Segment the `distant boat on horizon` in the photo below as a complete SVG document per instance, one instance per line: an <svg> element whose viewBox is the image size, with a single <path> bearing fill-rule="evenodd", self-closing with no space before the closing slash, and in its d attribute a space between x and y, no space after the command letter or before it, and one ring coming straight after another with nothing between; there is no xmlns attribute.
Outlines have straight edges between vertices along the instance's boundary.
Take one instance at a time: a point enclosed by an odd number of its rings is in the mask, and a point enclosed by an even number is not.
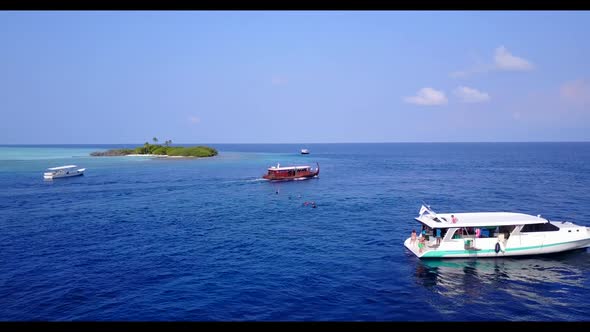
<svg viewBox="0 0 590 332"><path fill-rule="evenodd" d="M309 154L310 153L308 149L301 149L301 154Z"/></svg>

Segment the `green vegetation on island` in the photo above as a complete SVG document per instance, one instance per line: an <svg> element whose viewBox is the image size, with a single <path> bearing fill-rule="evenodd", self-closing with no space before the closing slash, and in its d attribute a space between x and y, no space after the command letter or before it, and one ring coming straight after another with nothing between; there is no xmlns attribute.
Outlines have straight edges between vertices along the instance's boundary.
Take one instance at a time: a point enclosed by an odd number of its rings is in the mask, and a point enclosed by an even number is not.
<svg viewBox="0 0 590 332"><path fill-rule="evenodd" d="M171 146L173 140L166 140L164 145L144 143L144 145L132 149L126 148L118 149L114 149L102 152L92 152L90 156L115 156L138 155L157 155L164 156L187 157L211 157L218 154L217 150L213 148L205 146L184 147L176 146ZM153 139L154 143L158 143L158 139L155 136Z"/></svg>

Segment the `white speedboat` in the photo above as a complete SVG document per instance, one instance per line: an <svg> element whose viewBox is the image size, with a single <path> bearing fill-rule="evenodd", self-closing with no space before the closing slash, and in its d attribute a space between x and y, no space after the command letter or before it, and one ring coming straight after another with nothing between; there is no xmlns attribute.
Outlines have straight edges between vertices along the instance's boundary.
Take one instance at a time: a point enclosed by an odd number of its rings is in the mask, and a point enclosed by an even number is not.
<svg viewBox="0 0 590 332"><path fill-rule="evenodd" d="M308 149L301 149L301 154L309 154L310 153Z"/></svg>
<svg viewBox="0 0 590 332"><path fill-rule="evenodd" d="M85 168L80 168L76 165L68 165L64 166L49 168L44 172L44 179L51 180L51 179L67 177L78 176L84 174Z"/></svg>
<svg viewBox="0 0 590 332"><path fill-rule="evenodd" d="M540 216L535 216L521 213L503 212L442 213L436 213L427 206L423 205L416 220L422 227L416 230L417 235L415 240L411 237L405 240L404 246L419 258L453 258L518 256L554 253L590 247L590 228L565 221L550 221ZM440 230L440 242L437 246L436 234Z"/></svg>

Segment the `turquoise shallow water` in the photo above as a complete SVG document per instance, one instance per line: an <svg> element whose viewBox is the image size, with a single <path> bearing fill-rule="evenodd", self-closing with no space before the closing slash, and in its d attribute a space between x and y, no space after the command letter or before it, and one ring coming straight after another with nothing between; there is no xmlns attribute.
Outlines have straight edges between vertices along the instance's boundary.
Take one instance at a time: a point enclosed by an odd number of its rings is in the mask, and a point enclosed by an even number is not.
<svg viewBox="0 0 590 332"><path fill-rule="evenodd" d="M97 150L90 147L81 148L63 147L32 147L0 146L0 161L11 161L34 160L54 160L76 158L85 157L89 155L89 153Z"/></svg>
<svg viewBox="0 0 590 332"><path fill-rule="evenodd" d="M512 211L543 215L551 219L566 219L589 227L590 143L455 143L451 144L375 144L245 145L211 144L221 152L216 158L163 160L141 157L89 157L89 152L117 146L74 146L0 147L0 252L0 320L60 320L321 321L480 321L484 320L585 321L589 317L590 254L587 250L536 258L436 261L420 261L404 249L403 241L416 226L413 220L424 200L439 212ZM321 164L319 179L273 184L260 179L267 167L277 164ZM87 169L85 176L44 182L44 168L74 163ZM311 149L310 156L297 153L303 147ZM316 210L304 205L305 201L316 201Z"/></svg>

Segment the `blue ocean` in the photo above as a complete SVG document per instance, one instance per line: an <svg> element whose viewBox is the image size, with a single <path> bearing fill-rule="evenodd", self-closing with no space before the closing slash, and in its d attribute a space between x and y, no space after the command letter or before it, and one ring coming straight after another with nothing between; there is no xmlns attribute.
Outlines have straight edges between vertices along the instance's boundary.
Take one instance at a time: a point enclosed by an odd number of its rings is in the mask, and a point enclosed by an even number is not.
<svg viewBox="0 0 590 332"><path fill-rule="evenodd" d="M0 146L0 321L587 321L590 316L590 252L586 250L529 258L418 260L402 243L419 224L414 220L423 201L439 212L509 211L526 213L590 226L590 143L385 143L381 144L207 144L220 151L216 157L199 159L169 159L142 157L90 157L89 153L127 145ZM273 184L261 178L267 168L276 164L320 166L320 178ZM70 164L87 168L83 176L47 181L42 179L45 168ZM309 148L310 155L300 155L301 148Z"/></svg>

